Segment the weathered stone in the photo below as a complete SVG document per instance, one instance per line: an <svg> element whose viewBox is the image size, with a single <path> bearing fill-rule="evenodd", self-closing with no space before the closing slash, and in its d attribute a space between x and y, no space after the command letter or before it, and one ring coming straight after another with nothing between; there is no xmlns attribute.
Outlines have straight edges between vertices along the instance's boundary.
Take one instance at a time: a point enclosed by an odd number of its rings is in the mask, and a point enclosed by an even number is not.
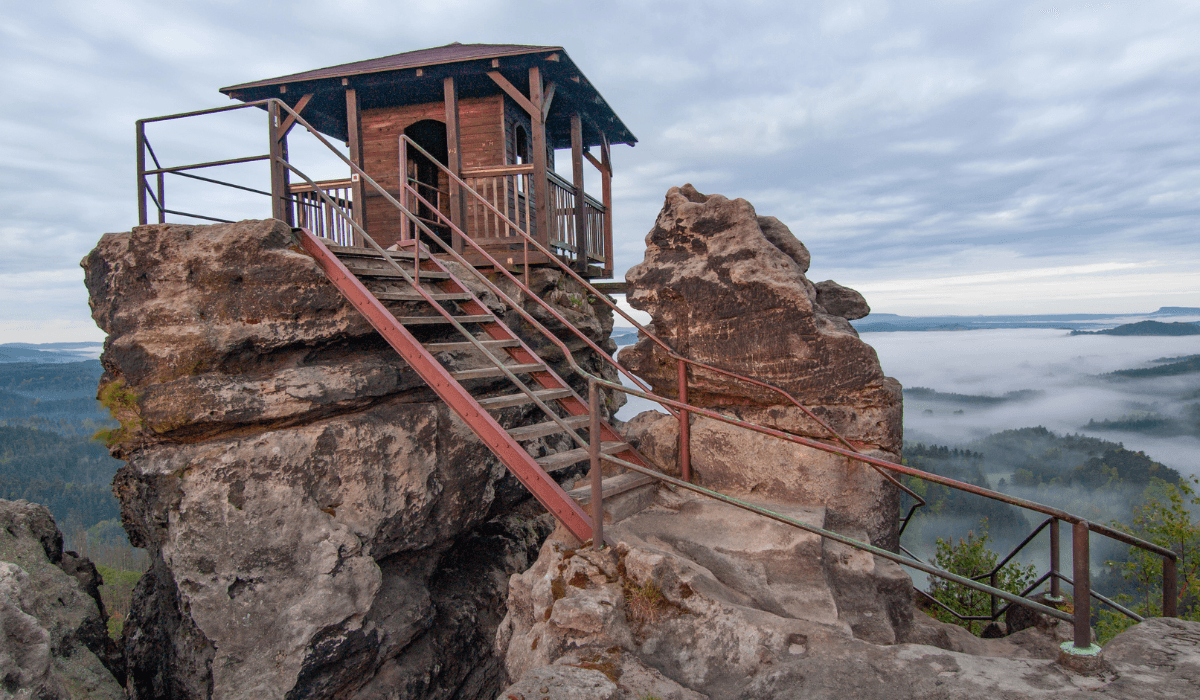
<svg viewBox="0 0 1200 700"><path fill-rule="evenodd" d="M599 671L567 665L544 666L533 670L519 682L509 687L498 696L496 700L617 700L621 697L618 693L616 684Z"/></svg>
<svg viewBox="0 0 1200 700"><path fill-rule="evenodd" d="M831 282L813 286L804 275L809 259L808 252L778 219L758 216L749 202L699 193L689 185L671 189L652 231L647 235L645 260L627 273L629 304L651 314L654 332L685 356L779 387L808 409L797 406L786 394L695 367L690 368L688 402L725 413L731 418L837 444L839 434L865 455L898 463L902 444L902 393L899 384L883 374L874 350L860 340L846 318L864 316L868 310L860 294ZM831 523L864 528L871 542L891 550L898 546L899 489L882 474L864 464L706 417L692 416L690 465L699 482L730 494L752 494L778 501L826 506ZM666 396L676 395L677 364L645 336L621 353L621 360ZM627 429L630 437L655 463L676 474L677 430L670 418L636 418ZM832 310L821 305L822 292Z"/></svg>
<svg viewBox="0 0 1200 700"><path fill-rule="evenodd" d="M859 292L838 284L832 280L815 283L816 293L816 303L829 314L851 320L861 319L869 315L870 309L865 299Z"/></svg>
<svg viewBox="0 0 1200 700"><path fill-rule="evenodd" d="M508 575L527 567L547 529L534 508L525 516L504 515L529 497L488 450L342 297L280 221L250 221L216 226L151 225L104 237L83 263L95 318L107 336L101 395L122 423L111 448L128 462L114 481L129 539L150 552L153 565L136 588L124 639L132 698L287 697L491 698L505 683L502 665L489 643L502 616ZM586 302L578 307L567 280L554 308L562 314L580 313L590 338L605 344L612 320ZM477 350L439 352L438 359L451 370L481 366ZM518 406L495 414L505 428L542 420L536 409ZM466 279L465 285L502 318L511 312L482 281ZM549 436L526 444L538 455L562 449L565 437ZM415 329L422 342L459 339L442 326ZM501 381L485 379L469 383L477 396L501 389ZM399 314L416 310L412 302L386 302ZM369 288L389 291L391 283L367 281ZM596 357L579 352L579 361L596 365ZM557 289L559 280L547 276L544 285Z"/></svg>
<svg viewBox="0 0 1200 700"><path fill-rule="evenodd" d="M750 700L797 697L835 700L853 697L893 700L934 697L961 700L982 697L1009 700L1094 697L1097 693L1123 699L1193 697L1200 674L1200 623L1151 619L1116 637L1105 650L1107 670L1099 675L1074 673L1056 662L1058 645L1049 631L1033 627L1002 639L982 639L918 612L910 621L893 621L885 603L911 583L899 568L889 562L826 542L817 561L799 550L800 562L785 562L784 531L744 531L742 541L721 532L710 513L691 513L693 498L665 493L658 506L613 526L611 534L619 540L617 579L627 592L622 611L633 634L633 647L608 648L604 633L571 636L570 644L556 644L552 621L558 606L593 589L573 587L562 575L589 571L577 581L607 578L605 556L550 537L533 569L512 579L508 615L496 639L522 689L542 666L570 664L598 670L614 680L622 697L641 698L633 685L644 673L670 681L661 697L713 697ZM836 619L799 606L788 609L788 592L799 580L812 589L822 585L799 569L783 577L788 566L824 568ZM888 619L893 639L886 639L881 625L871 626L869 614ZM846 596L846 589L875 589L874 596ZM800 519L816 523L819 515L811 513ZM586 563L575 563L587 551Z"/></svg>
<svg viewBox="0 0 1200 700"><path fill-rule="evenodd" d="M863 397L883 391L884 376L873 349L861 341L841 316L832 317L813 307L802 265L768 239L752 206L744 200L699 194L690 185L669 190L655 225L646 238L645 260L627 271L629 305L652 314L654 332L687 357L779 386L808 404L857 405ZM782 403L778 395L700 370L693 370L689 399L699 406L721 406L749 402L768 405ZM647 338L622 351L621 359L660 391L675 394L676 365ZM782 224L775 221L767 227L777 241Z"/></svg>
<svg viewBox="0 0 1200 700"><path fill-rule="evenodd" d="M62 550L62 537L46 507L22 501L0 501L0 680L6 697L53 698L124 698L118 677L125 675L122 660L107 632L103 610L90 563Z"/></svg>

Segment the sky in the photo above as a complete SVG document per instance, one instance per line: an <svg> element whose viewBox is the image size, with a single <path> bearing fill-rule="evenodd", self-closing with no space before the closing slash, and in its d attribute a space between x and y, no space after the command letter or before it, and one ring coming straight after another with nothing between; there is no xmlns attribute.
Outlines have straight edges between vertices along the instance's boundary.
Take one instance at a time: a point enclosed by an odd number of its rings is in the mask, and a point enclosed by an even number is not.
<svg viewBox="0 0 1200 700"><path fill-rule="evenodd" d="M1150 0L1123 2L787 2L783 1L527 2L488 0L293 2L0 1L0 243L0 343L101 340L89 315L79 262L104 232L128 230L135 222L134 121L139 118L228 104L218 87L458 41L562 46L639 139L637 147L614 146L614 217L618 274L642 259L644 242L668 188L690 182L701 191L748 199L760 214L780 217L813 252L812 279L832 279L862 291L875 311L904 314L1137 313L1166 305L1200 307L1200 3ZM179 143L181 155L205 146L254 149L262 127L230 121L204 127Z"/></svg>

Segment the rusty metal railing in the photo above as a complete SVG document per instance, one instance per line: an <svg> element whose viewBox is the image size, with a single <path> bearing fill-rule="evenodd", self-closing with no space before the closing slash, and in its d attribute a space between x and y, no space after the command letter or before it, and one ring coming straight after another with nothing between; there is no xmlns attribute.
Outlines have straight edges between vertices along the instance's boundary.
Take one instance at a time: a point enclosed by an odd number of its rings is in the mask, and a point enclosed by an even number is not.
<svg viewBox="0 0 1200 700"><path fill-rule="evenodd" d="M1094 532L1163 557L1163 615L1176 616L1177 586L1176 553L1109 527L1093 523L1065 511L861 454L854 446L785 391L778 387L683 357L635 321L566 265L563 269L660 346L677 364L681 376L677 400L652 393L647 385L599 348L440 212L436 212L455 233L565 327L583 337L589 347L635 381L641 390L599 377L580 366L568 346L432 232L427 224L406 208L340 152L288 105L275 99L138 121L138 190L140 223L147 223L147 197L154 199L161 221L169 213L215 221L222 219L167 210L162 188L152 188L145 176L154 174L159 184L163 174L269 159L272 173L272 193L205 178L209 182L271 195L276 219L287 215L287 173L294 173L306 181L324 202L377 250L382 251L355 220L304 174L288 162L278 143L282 115L287 112L287 125L301 125L370 186L462 264L562 352L570 367L588 381L593 423L588 441L592 462L593 514L593 543L602 546L602 492L599 481L600 463L605 461L648 476L868 552L912 568L1064 620L1074 620L1074 647L1090 648L1090 602L1093 597L1138 620L1135 614L1090 591L1090 533ZM1051 540L1056 542L1058 520L1073 524L1072 578L1054 570L1048 575L1053 593L1057 580L1074 586L1075 607L1072 615L1004 590L938 568L917 559L849 538L690 483L690 465L682 480L599 451L597 422L599 415L598 396L601 388L654 401L681 419L681 441L692 414L863 463L875 469L915 497L893 474L906 475L1051 516ZM269 155L163 168L143 135L145 123L246 108L265 107L269 114ZM845 448L738 419L687 403L687 368L693 367L745 382L785 397L833 435ZM419 283L420 246L414 245L414 284ZM522 232L532 246L557 261L553 253ZM156 167L147 171L144 156L149 150ZM421 200L420 192L405 183L413 195ZM1057 569L1057 554L1052 553L1052 569ZM681 463L685 455L686 441L681 443ZM1018 549L1034 539L1036 530Z"/></svg>

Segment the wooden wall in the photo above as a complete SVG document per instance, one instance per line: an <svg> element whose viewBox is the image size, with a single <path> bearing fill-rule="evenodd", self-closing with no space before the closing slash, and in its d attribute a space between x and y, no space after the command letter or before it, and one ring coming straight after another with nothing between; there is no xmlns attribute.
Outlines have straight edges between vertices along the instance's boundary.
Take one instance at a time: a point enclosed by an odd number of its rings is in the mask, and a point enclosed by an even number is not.
<svg viewBox="0 0 1200 700"><path fill-rule="evenodd" d="M362 149L364 170L392 194L398 193L400 185L398 136L409 126L426 118L445 123L445 105L440 101L432 103L362 110ZM498 94L491 97L459 99L460 136L463 168L506 163L506 136L511 130L505 129L504 95ZM400 213L378 195L372 197L368 191L366 211L366 230L381 245L387 246L399 237ZM442 173L438 189L448 190L447 178Z"/></svg>

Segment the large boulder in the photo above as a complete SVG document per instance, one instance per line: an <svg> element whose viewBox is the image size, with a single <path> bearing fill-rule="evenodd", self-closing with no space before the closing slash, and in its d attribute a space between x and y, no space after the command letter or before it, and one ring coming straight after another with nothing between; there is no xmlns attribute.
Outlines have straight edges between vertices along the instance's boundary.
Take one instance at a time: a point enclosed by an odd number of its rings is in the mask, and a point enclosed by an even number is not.
<svg viewBox="0 0 1200 700"><path fill-rule="evenodd" d="M90 562L62 549L64 540L46 506L26 502L0 500L0 680L6 697L25 697L49 700L88 698L117 700L124 697L119 681L125 676L121 657L107 632L103 605L98 593L99 578Z"/></svg>
<svg viewBox="0 0 1200 700"><path fill-rule="evenodd" d="M210 226L156 225L104 236L83 263L94 317L107 336L99 395L122 425L108 435L112 452L127 461L114 482L131 542L148 550L153 564L136 588L124 638L131 698L304 698L308 697L493 698L504 680L502 665L487 642L503 614L506 576L527 567L550 524L501 464L347 302L293 238L289 227L275 220ZM596 342L606 342L612 319L571 298L561 310L582 316ZM495 414L505 428L543 420L531 407L514 407ZM468 350L439 356L452 370L477 366L481 359ZM540 455L563 448L566 438L549 436L527 445ZM470 284L485 304L503 315L512 312L476 281ZM446 330L422 328L420 340L453 340ZM479 395L504 389L488 378L471 385ZM412 302L394 302L391 307L403 314Z"/></svg>
<svg viewBox="0 0 1200 700"><path fill-rule="evenodd" d="M761 518L744 517L731 507L664 490L653 507L608 529L616 545L598 553L582 546L560 528L544 544L535 566L511 579L507 615L495 638L515 684L498 698L567 697L540 679L562 675L561 668L598 670L609 677L621 698L765 700L779 698L906 700L925 698L1012 700L1107 697L1129 700L1193 698L1200 671L1200 623L1169 619L1148 620L1120 634L1106 645L1104 671L1090 675L1071 671L1057 662L1061 630L1031 628L1003 639L982 639L903 604L912 584L897 564ZM775 509L805 522L821 525L821 511L775 505Z"/></svg>
<svg viewBox="0 0 1200 700"><path fill-rule="evenodd" d="M645 260L627 272L629 304L652 315L652 331L683 356L775 386L812 411L808 414L782 393L694 366L689 372L689 403L721 411L730 417L837 444L832 428L861 452L886 461L899 461L902 443L902 393L898 382L885 376L874 349L861 340L847 319L864 317L869 309L859 293L830 281L814 285L805 276L811 256L801 242L776 218L759 216L748 201L701 194L689 185L668 190L664 206L646 240ZM693 416L691 452L692 469L701 483L726 491L827 507L831 523L863 528L874 543L893 549L898 545L899 490L873 467L826 452L789 443L710 418ZM667 397L677 395L677 362L647 336L620 353L620 360ZM672 429L666 417L658 428L642 418L635 431L650 436L647 451L674 459L665 438ZM673 463L659 465L675 472Z"/></svg>

